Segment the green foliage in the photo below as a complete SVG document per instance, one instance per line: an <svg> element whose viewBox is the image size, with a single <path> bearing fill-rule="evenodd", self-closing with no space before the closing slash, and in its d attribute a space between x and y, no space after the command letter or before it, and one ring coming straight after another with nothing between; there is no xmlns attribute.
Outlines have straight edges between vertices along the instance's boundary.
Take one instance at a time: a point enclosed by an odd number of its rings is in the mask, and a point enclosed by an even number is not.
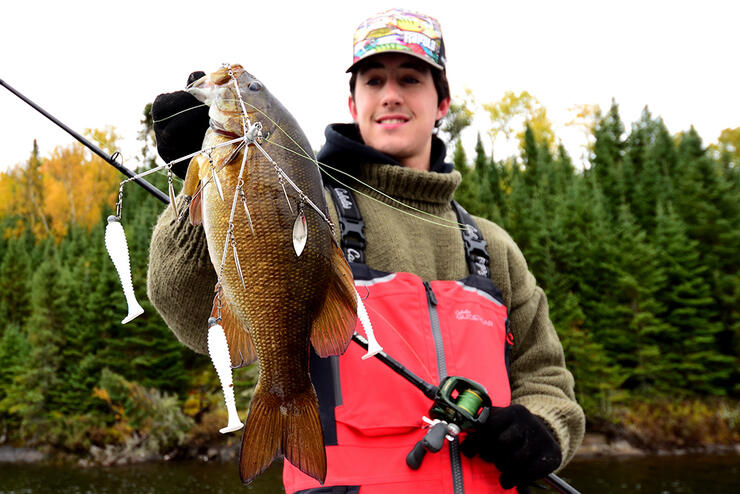
<svg viewBox="0 0 740 494"><path fill-rule="evenodd" d="M119 438L119 441L129 456L137 449L147 452L164 453L183 443L193 423L182 411L175 396L166 394L155 388L147 388L135 382L131 382L105 368L101 374L99 386L94 392L96 397L107 404L112 413L107 424Z"/></svg>
<svg viewBox="0 0 740 494"><path fill-rule="evenodd" d="M728 401L688 399L688 400L662 399L631 403L629 408L622 408L616 412L617 420L639 437L645 447L652 449L697 447L709 444L732 445L740 441L740 405Z"/></svg>
<svg viewBox="0 0 740 494"><path fill-rule="evenodd" d="M720 148L705 149L694 130L672 137L661 119L652 117L647 107L630 131L626 133L615 102L604 116L597 114L589 168L577 171L561 146L553 156L550 145L526 123L521 139L521 156L495 162L486 156L479 139L473 165L469 166L459 140L455 149L455 165L464 178L455 198L473 213L502 224L521 248L533 273L548 295L551 317L565 348L567 363L575 377L577 397L590 416L609 417L618 405L631 398L740 396L740 308L740 175L734 165L733 134L727 132Z"/></svg>
<svg viewBox="0 0 740 494"><path fill-rule="evenodd" d="M90 448L122 443L123 438L110 427L110 406L93 394L106 368L125 381L137 395L136 404L155 421L147 433L147 447L168 448L177 443L193 421L178 416L182 401L196 384L196 374L211 367L207 358L195 354L179 343L147 300L145 286L151 230L163 206L134 184L124 187L123 223L128 239L136 295L146 313L124 327L120 322L125 315L126 305L116 271L104 247L104 226L114 204L105 204L97 227L92 230L70 223L59 243L49 239L36 240L29 229L0 238L0 428L7 440L17 444L52 444L66 451L87 454ZM14 217L1 217L0 227L18 227ZM167 177L154 175L148 178L163 190ZM146 427L137 423L139 438ZM217 390L219 385L211 383L209 390ZM138 416L130 412L128 418Z"/></svg>
<svg viewBox="0 0 740 494"><path fill-rule="evenodd" d="M458 136L471 116L463 104L446 129L455 143L453 161L463 180L454 197L470 212L501 224L520 246L534 275L548 295L551 318L564 347L568 367L575 377L577 398L591 417L602 417L646 428L639 420L655 420L664 413L676 415L676 425L655 432L676 436L675 444L690 444L697 437L710 437L696 424L717 410L696 405L702 400L740 397L740 173L737 168L737 131L726 132L718 146L705 148L694 128L673 137L660 118L654 118L647 109L627 133L615 102L604 116L597 114L589 163L585 170L576 169L562 146L554 147L545 116L521 110L529 95L512 95L487 111L499 111L493 135L514 133L512 118L529 114L521 134L521 154L497 161L487 155L479 136L470 161ZM205 443L208 433L224 422L222 401L212 395L219 387L207 358L193 353L177 342L146 298L145 286L150 232L163 205L132 184L124 188L123 223L129 246L134 290L146 313L123 327L126 306L118 277L104 247L104 226L114 204L105 204L97 226L91 230L69 223L60 241L37 240L26 219L11 215L0 217L0 231L13 233L0 238L0 427L15 444L51 443L70 452L94 452L99 461L112 464L124 455L162 453L186 440ZM728 401L719 408L725 421L716 423L723 437L737 437L738 412ZM247 403L256 370L253 366L237 380L238 401ZM153 162L149 112L144 113L142 160ZM147 178L164 191L167 176L154 174ZM636 412L626 418L623 406L631 406ZM651 408L638 408L639 401L652 403ZM679 433L683 426L696 432Z"/></svg>

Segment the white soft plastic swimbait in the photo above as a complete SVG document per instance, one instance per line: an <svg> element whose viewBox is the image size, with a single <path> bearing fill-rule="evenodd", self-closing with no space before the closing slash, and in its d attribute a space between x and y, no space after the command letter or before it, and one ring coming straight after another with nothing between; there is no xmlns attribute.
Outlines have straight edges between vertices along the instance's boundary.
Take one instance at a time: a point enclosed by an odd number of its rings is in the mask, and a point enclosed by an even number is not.
<svg viewBox="0 0 740 494"><path fill-rule="evenodd" d="M368 343L368 349L366 354L361 358L364 360L373 356L382 351L382 348L375 338L373 329L368 314L360 296L355 289L357 305L357 315L364 329Z"/></svg>
<svg viewBox="0 0 740 494"><path fill-rule="evenodd" d="M233 386L230 355L227 340L223 328L214 317L209 320L208 339L208 351L221 383L228 414L228 423L226 427L219 429L223 434L241 429L243 425L239 418L235 403L235 396Z"/></svg>
<svg viewBox="0 0 740 494"><path fill-rule="evenodd" d="M129 254L125 234L120 222L120 218L109 215L105 233L105 242L106 248L119 276L128 307L128 315L122 320L122 324L126 324L144 312L144 310L136 299L133 287L130 266Z"/></svg>

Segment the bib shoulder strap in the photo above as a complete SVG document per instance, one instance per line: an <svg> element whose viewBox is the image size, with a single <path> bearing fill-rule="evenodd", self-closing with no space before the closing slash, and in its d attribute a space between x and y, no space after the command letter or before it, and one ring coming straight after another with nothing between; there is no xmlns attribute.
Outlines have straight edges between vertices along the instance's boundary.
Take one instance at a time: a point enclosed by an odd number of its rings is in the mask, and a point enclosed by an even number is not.
<svg viewBox="0 0 740 494"><path fill-rule="evenodd" d="M365 258L366 238L364 232L364 222L351 191L346 188L327 186L332 196L339 220L341 237L340 246L348 262L361 263L365 264Z"/></svg>
<svg viewBox="0 0 740 494"><path fill-rule="evenodd" d="M352 192L346 188L327 186L332 196L339 220L341 237L340 246L348 262L365 264L365 249L367 244L364 229L364 222ZM451 201L459 222L467 226L461 230L469 272L490 279L490 259L486 247L486 242L473 219L462 206L455 201Z"/></svg>
<svg viewBox="0 0 740 494"><path fill-rule="evenodd" d="M472 217L460 204L453 200L452 205L456 213L459 223L465 224L466 228L461 229L462 236L465 248L465 253L470 273L479 275L490 279L490 258L487 250L487 246L486 242Z"/></svg>

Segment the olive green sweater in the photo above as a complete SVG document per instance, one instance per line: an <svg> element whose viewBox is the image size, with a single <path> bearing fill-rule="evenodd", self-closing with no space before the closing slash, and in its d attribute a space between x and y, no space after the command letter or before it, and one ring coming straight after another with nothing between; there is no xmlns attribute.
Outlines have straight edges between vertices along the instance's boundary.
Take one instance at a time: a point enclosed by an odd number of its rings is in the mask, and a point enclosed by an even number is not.
<svg viewBox="0 0 740 494"><path fill-rule="evenodd" d="M362 185L355 196L364 220L367 241L366 263L374 269L390 272L412 272L427 281L461 279L469 274L459 229L437 225L456 221L450 202L461 179L459 172L443 173L419 171L392 165L370 165L362 167L359 177L363 182L412 207L446 219L430 222L419 219L419 214L408 215L392 209L399 206L378 192ZM574 398L573 377L565 368L563 350L549 317L545 294L537 285L520 250L506 232L488 220L475 218L487 244L491 262L492 280L501 291L507 305L515 342L511 362L512 402L523 405L547 422L561 445L564 465L573 456L584 435L584 414ZM206 322L211 310L216 275L208 256L204 232L201 227L192 227L186 219L178 223L169 207L159 219L152 236L148 280L149 298L180 341L197 352L207 353ZM336 210L326 194L332 221L337 224Z"/></svg>

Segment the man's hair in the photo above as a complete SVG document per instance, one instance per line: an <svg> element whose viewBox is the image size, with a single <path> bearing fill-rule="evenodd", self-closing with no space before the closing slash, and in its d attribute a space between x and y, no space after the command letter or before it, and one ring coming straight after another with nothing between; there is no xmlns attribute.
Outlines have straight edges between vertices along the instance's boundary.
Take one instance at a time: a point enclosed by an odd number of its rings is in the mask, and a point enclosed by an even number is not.
<svg viewBox="0 0 740 494"><path fill-rule="evenodd" d="M445 71L437 69L427 64L423 64L431 71L433 81L438 97L438 105L446 98L450 97L450 92L448 80L447 80ZM350 92L353 98L354 98L355 87L358 73L362 71L366 64L361 63L352 70L350 80L349 82Z"/></svg>

